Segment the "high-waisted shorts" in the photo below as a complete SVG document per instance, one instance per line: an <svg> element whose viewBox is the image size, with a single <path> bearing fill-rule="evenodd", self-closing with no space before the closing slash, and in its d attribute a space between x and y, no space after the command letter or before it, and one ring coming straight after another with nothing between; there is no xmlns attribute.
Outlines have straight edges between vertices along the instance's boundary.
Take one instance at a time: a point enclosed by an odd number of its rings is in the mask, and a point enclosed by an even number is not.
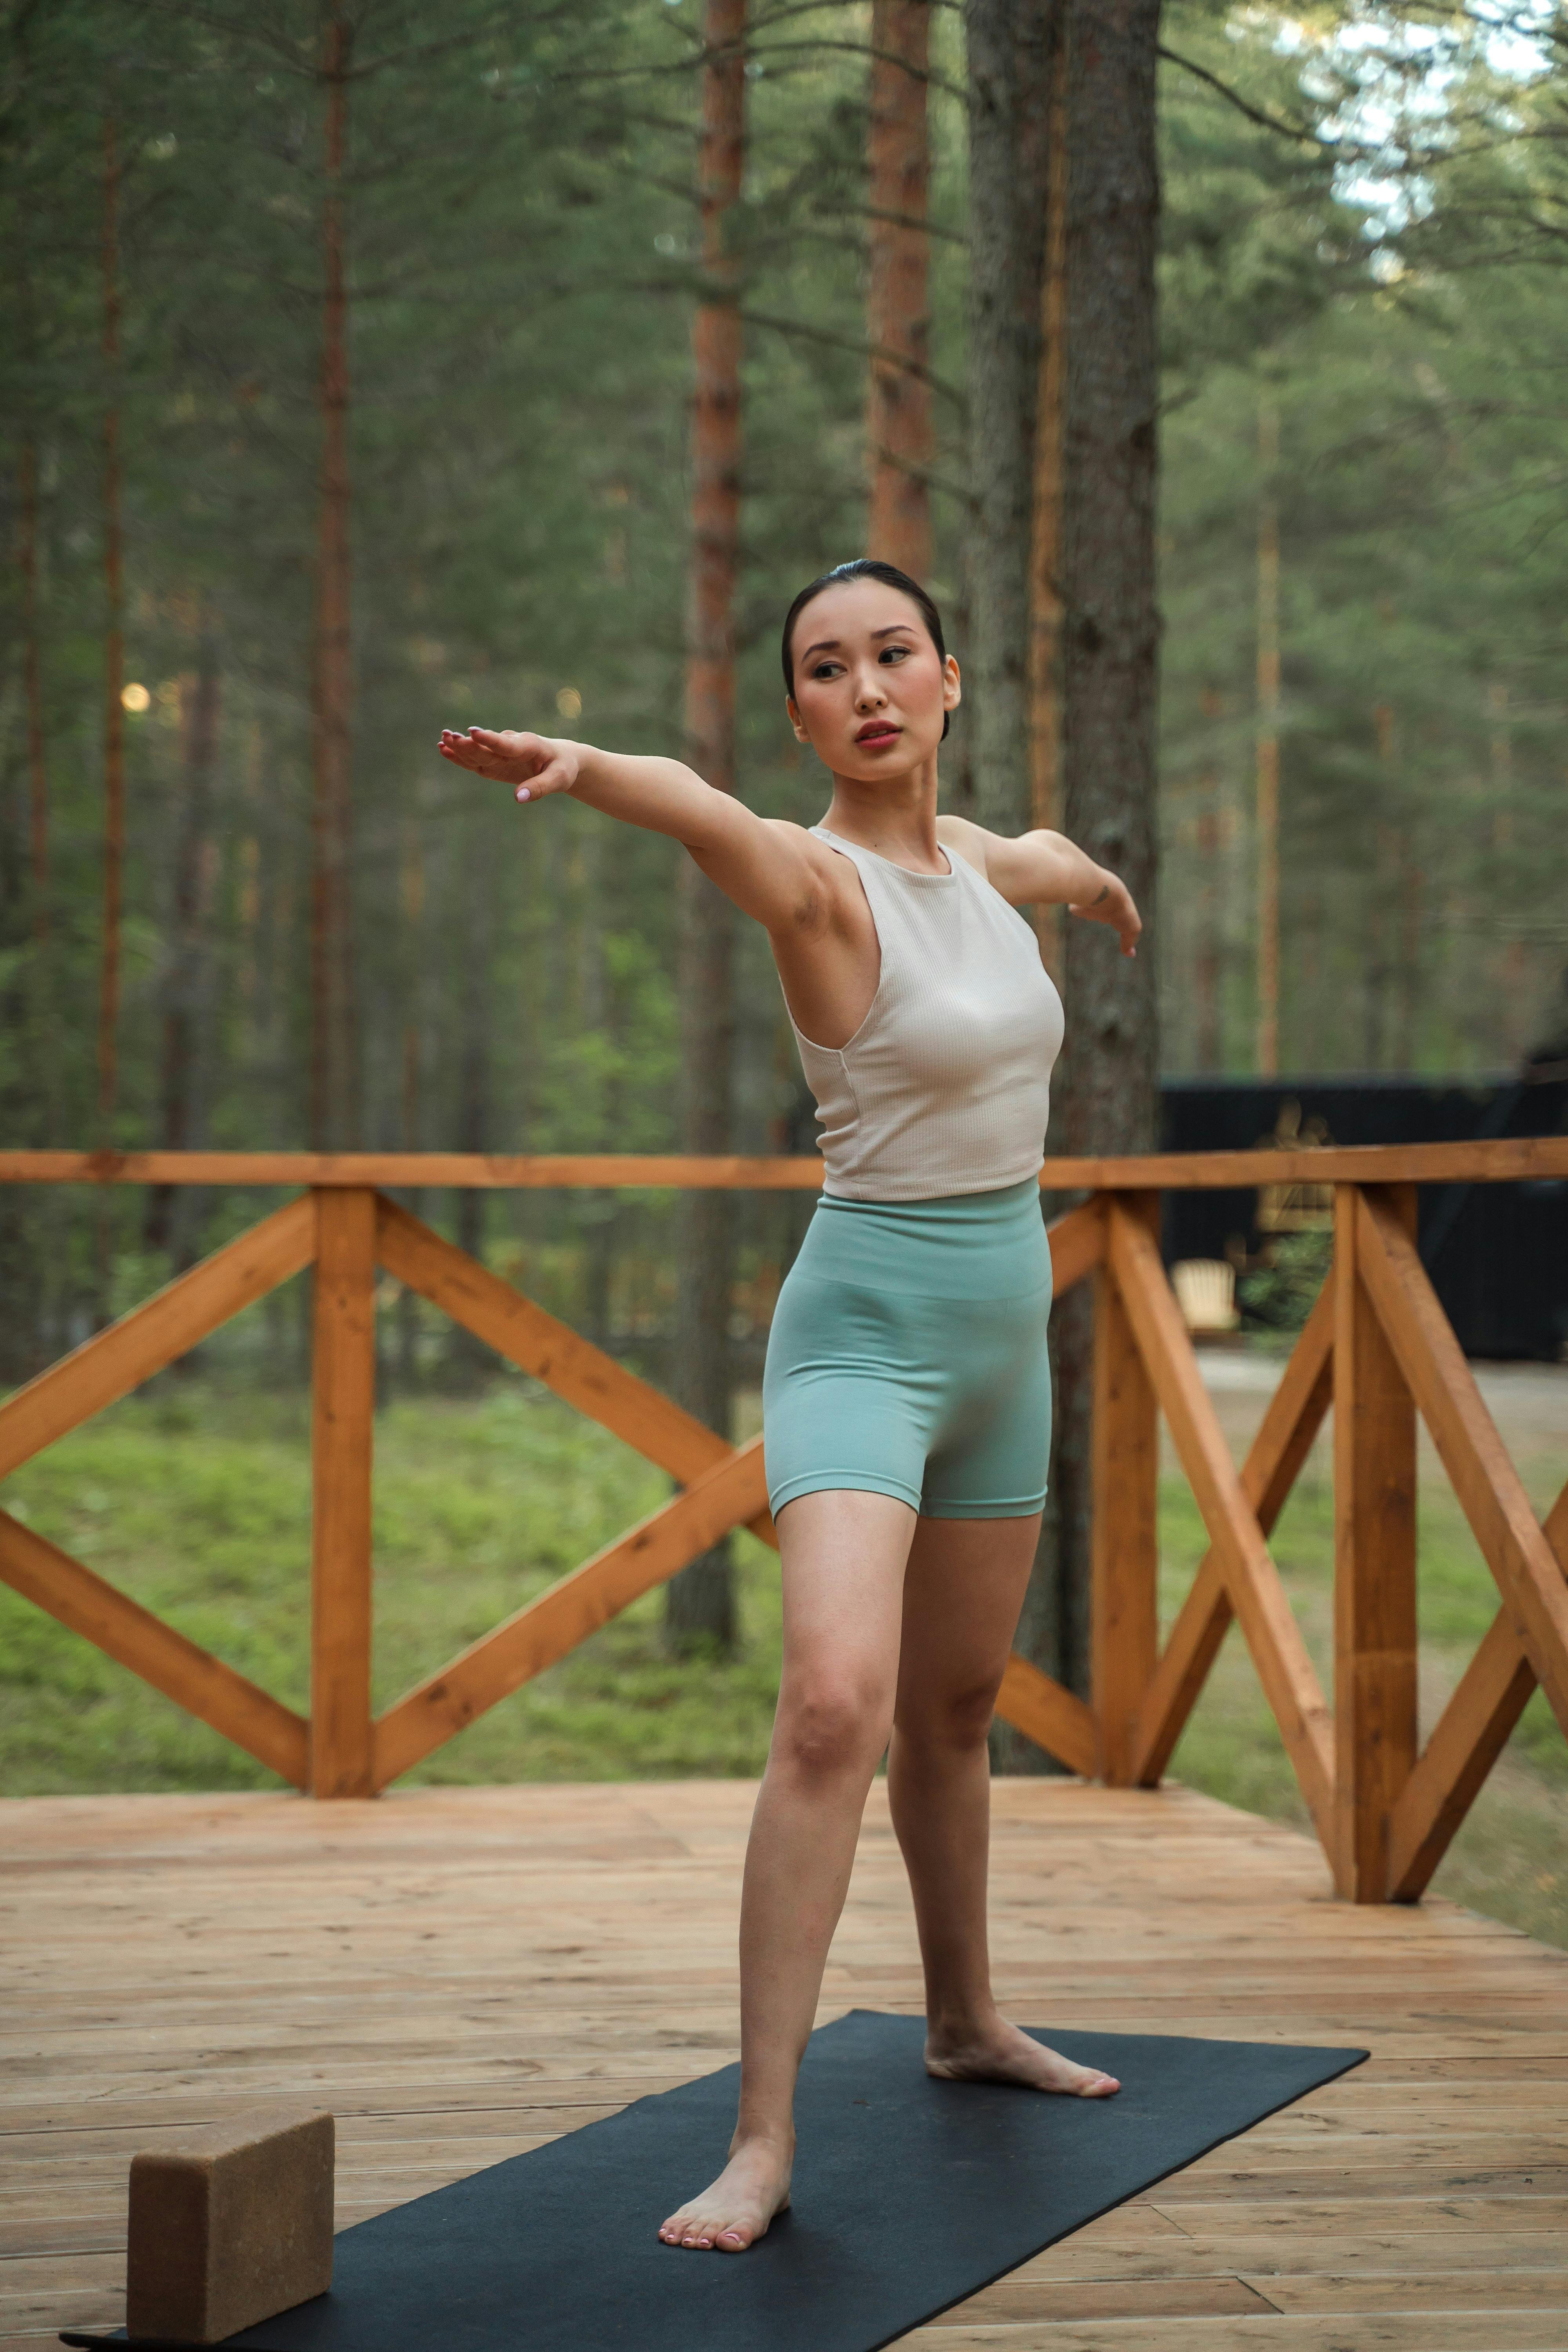
<svg viewBox="0 0 1568 2352"><path fill-rule="evenodd" d="M795 1498L816 1491L850 1489L890 1495L924 1516L951 1519L1024 1517L1041 1509L1046 1493L1052 1411L1046 1332L1051 1300L1051 1265L1037 1184L1031 1180L999 1191L898 1204L822 1198L776 1303L763 1381L763 1438L770 1505L775 1514Z"/></svg>

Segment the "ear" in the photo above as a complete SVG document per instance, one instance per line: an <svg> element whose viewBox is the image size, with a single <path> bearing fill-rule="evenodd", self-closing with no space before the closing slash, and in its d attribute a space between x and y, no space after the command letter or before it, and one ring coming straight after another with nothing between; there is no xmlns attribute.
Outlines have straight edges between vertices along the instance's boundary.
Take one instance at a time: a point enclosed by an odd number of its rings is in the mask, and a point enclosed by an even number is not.
<svg viewBox="0 0 1568 2352"><path fill-rule="evenodd" d="M786 713L797 740L803 744L810 745L810 738L802 721L798 709L793 696L786 696L785 704Z"/></svg>
<svg viewBox="0 0 1568 2352"><path fill-rule="evenodd" d="M954 656L947 656L943 667L943 709L950 712L960 705L963 698L960 667Z"/></svg>

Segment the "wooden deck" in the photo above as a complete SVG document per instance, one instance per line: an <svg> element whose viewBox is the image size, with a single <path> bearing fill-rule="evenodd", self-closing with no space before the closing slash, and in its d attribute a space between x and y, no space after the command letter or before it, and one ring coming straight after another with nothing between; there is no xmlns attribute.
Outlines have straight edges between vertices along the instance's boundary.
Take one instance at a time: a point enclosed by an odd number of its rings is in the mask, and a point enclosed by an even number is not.
<svg viewBox="0 0 1568 2352"><path fill-rule="evenodd" d="M126 2162L149 2129L263 2104L328 2104L340 2117L340 2224L384 2209L723 2063L735 2054L734 1922L750 1786L689 1784L405 1790L374 1802L318 1805L289 1795L30 1800L0 1804L0 1881L6 1916L0 2144L0 2348L120 2317ZM1370 2044L1373 2063L1192 2167L905 2340L932 2352L1562 2352L1568 2340L1568 1958L1436 1900L1412 1911L1338 1902L1314 1843L1174 1788L1153 1793L1012 1780L996 1785L994 1914L998 1986L1026 2022ZM919 2008L913 1923L879 1783L825 1993L824 2017L855 2005Z"/></svg>

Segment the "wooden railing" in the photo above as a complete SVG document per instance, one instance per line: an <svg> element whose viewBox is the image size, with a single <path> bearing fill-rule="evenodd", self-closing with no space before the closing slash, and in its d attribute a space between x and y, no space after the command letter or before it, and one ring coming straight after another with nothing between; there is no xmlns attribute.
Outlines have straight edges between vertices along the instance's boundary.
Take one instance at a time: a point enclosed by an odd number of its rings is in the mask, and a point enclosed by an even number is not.
<svg viewBox="0 0 1568 2352"><path fill-rule="evenodd" d="M1568 1487L1538 1521L1421 1264L1414 1241L1416 1185L1568 1177L1568 1138L1466 1144L1049 1160L1042 1183L1090 1195L1048 1228L1058 1295L1092 1275L1098 1290L1093 1443L1092 1683L1088 1703L1016 1654L1003 1682L998 1712L1073 1770L1125 1787L1158 1783L1234 1617L1243 1633L1340 1892L1363 1903L1419 1896L1538 1683L1568 1732ZM309 1188L0 1404L0 1477L162 1369L304 1266L315 1265L312 1442L313 1506L310 1717L289 1709L16 1518L0 1511L0 1578L300 1789L322 1798L370 1797L739 1525L771 1541L760 1439L735 1448L386 1197L382 1186L818 1188L816 1160L0 1152L0 1181L305 1186ZM372 1710L372 1461L378 1266L670 1474L676 1496L374 1717ZM1158 1252L1160 1191L1301 1182L1335 1187L1333 1265L1241 1469L1235 1468ZM1416 1414L1425 1421L1499 1589L1500 1612L1426 1743L1417 1743ZM1267 1541L1331 1402L1334 1410L1334 1692L1331 1709L1290 1609ZM1162 1652L1157 1612L1157 1429L1163 1411L1210 1542Z"/></svg>

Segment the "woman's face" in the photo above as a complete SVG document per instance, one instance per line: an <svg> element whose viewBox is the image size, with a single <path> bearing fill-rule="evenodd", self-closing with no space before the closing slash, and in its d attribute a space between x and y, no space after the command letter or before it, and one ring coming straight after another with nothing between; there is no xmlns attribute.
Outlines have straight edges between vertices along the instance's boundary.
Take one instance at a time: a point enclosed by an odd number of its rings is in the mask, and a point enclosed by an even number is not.
<svg viewBox="0 0 1568 2352"><path fill-rule="evenodd" d="M942 739L945 716L961 699L957 662L940 657L918 607L906 593L873 579L858 579L826 589L796 615L792 650L795 692L785 705L798 739L810 744L834 773L867 782L900 773L933 756Z"/></svg>

